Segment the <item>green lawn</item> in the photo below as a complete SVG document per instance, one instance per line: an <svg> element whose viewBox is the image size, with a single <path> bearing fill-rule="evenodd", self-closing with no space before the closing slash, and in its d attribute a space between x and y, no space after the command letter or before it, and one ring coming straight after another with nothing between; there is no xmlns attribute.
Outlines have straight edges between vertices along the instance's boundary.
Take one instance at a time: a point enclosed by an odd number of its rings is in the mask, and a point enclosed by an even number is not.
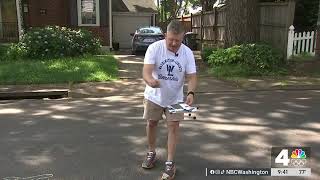
<svg viewBox="0 0 320 180"><path fill-rule="evenodd" d="M117 79L118 72L117 61L113 56L109 55L103 55L99 56L91 56L72 58L66 58L47 60L19 60L15 61L5 60L0 61L0 84L4 85L19 84L49 84L74 82L108 81Z"/></svg>
<svg viewBox="0 0 320 180"><path fill-rule="evenodd" d="M238 64L225 64L227 65L216 66L212 67L209 71L209 73L213 74L216 77L222 78L237 77L243 77L262 76L273 76L275 77L280 76L284 76L288 74L287 69L284 67L271 70L263 72L253 68L246 65Z"/></svg>

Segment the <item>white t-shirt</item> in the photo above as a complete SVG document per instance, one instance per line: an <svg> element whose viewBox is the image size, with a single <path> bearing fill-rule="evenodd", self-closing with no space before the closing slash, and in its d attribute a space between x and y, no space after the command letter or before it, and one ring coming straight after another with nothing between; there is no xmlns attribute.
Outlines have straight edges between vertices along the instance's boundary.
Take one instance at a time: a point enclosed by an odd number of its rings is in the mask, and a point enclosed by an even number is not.
<svg viewBox="0 0 320 180"><path fill-rule="evenodd" d="M144 94L145 98L163 107L167 107L168 106L179 102L183 102L183 87L185 79L185 74L191 74L196 73L196 69L194 56L192 51L182 43L177 53L173 53L166 48L166 44L165 40L160 40L150 45L147 50L145 56L144 60L144 64L155 64L152 76L160 81L160 88L153 88L147 85L146 86Z"/></svg>

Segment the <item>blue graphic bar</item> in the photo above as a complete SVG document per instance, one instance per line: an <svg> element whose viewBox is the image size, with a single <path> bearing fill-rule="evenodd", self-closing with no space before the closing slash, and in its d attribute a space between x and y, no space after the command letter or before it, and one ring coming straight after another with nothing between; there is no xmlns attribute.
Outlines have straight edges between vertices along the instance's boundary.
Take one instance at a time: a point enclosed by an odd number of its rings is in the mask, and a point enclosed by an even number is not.
<svg viewBox="0 0 320 180"><path fill-rule="evenodd" d="M271 168L210 168L206 168L206 176L271 176Z"/></svg>

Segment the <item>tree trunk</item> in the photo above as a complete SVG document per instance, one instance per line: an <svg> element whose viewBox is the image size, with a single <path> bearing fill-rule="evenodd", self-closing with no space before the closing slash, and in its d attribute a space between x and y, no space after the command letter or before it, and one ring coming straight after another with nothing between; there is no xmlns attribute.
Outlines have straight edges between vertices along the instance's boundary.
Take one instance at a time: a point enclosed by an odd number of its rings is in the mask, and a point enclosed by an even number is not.
<svg viewBox="0 0 320 180"><path fill-rule="evenodd" d="M204 3L205 3L203 9L205 12L210 11L214 10L213 9L213 6L215 2L215 0L205 0Z"/></svg>
<svg viewBox="0 0 320 180"><path fill-rule="evenodd" d="M167 26L167 0L164 0L164 6L162 7L164 7L163 11L164 17L164 21Z"/></svg>
<svg viewBox="0 0 320 180"><path fill-rule="evenodd" d="M258 0L227 0L226 5L226 25L225 29L226 35L226 46L228 47L239 44L257 42L259 39L259 13Z"/></svg>

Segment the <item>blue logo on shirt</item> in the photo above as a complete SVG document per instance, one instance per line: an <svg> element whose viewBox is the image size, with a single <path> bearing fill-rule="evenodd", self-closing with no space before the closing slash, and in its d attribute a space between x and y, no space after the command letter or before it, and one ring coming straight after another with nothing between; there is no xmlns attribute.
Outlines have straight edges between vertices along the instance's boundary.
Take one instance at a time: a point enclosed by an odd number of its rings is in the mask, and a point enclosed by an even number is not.
<svg viewBox="0 0 320 180"><path fill-rule="evenodd" d="M176 78L175 75L173 71L174 71L175 67L178 67L176 68L179 72L183 72L181 71L183 70L181 64L177 61L176 61L173 59L165 59L165 60L161 62L159 67L160 71L163 67L166 67L167 73L166 75L160 74L158 74L158 79L173 81L177 81L179 80L177 76Z"/></svg>
<svg viewBox="0 0 320 180"><path fill-rule="evenodd" d="M179 72L182 72L182 68L181 64L177 61L176 61L173 59L166 59L160 63L159 68L160 69L162 69L163 66L168 63L173 63L177 65L179 69Z"/></svg>
<svg viewBox="0 0 320 180"><path fill-rule="evenodd" d="M173 76L173 74L172 73L175 66L173 66L167 65L167 68L168 76Z"/></svg>

